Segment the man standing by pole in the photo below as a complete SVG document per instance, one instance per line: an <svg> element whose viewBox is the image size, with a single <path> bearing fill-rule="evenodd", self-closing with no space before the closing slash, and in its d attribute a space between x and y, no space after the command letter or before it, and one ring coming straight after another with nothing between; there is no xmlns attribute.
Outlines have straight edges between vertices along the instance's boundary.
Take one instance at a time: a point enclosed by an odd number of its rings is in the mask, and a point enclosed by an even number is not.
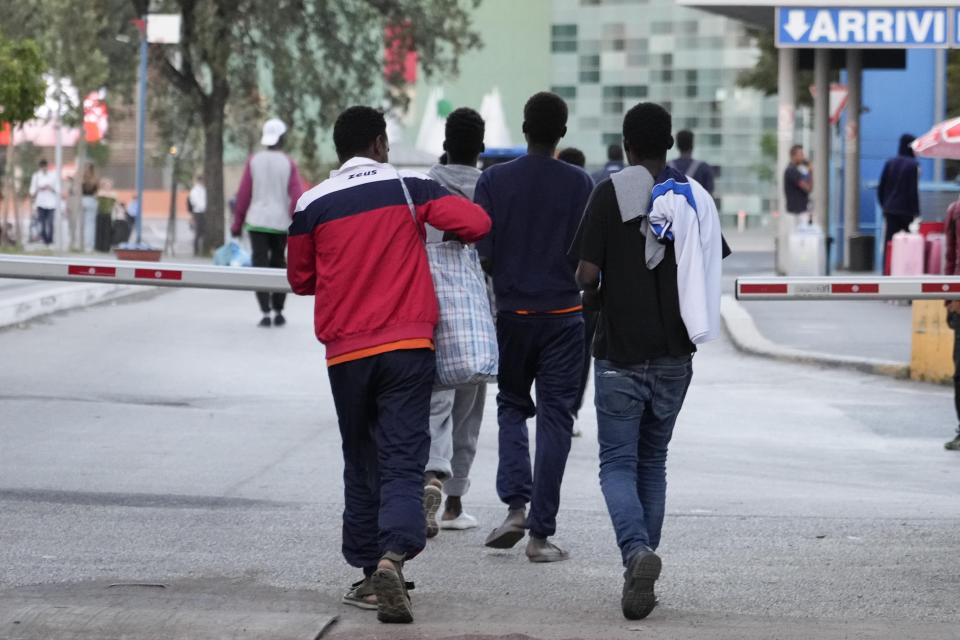
<svg viewBox="0 0 960 640"><path fill-rule="evenodd" d="M477 184L475 200L485 208L493 222L493 230L477 249L493 279L498 314L497 329L500 354L498 406L499 436L498 496L510 509L504 523L489 534L485 545L494 548L511 548L529 532L526 554L532 563L566 560L569 554L548 540L555 532L561 484L571 444L573 418L583 360L584 332L580 292L574 278L576 262L566 255L593 186L590 176L580 169L554 158L557 144L566 133L567 104L554 93L542 92L531 97L525 105L523 129L528 145L527 155L487 169ZM536 458L531 471L527 420L536 416ZM536 383L536 406L531 397L531 386Z"/></svg>

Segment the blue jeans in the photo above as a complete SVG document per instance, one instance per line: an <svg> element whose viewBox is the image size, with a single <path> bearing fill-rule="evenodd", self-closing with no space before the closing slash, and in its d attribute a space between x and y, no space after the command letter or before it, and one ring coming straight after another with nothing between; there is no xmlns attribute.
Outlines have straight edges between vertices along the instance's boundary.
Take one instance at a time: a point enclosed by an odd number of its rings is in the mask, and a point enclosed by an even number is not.
<svg viewBox="0 0 960 640"><path fill-rule="evenodd" d="M659 544L665 511L666 483L666 458L675 423L692 378L692 356L659 358L640 365L620 366L608 361L598 360L595 367L595 403L597 407L601 486L625 565L634 554L643 549L655 550Z"/></svg>

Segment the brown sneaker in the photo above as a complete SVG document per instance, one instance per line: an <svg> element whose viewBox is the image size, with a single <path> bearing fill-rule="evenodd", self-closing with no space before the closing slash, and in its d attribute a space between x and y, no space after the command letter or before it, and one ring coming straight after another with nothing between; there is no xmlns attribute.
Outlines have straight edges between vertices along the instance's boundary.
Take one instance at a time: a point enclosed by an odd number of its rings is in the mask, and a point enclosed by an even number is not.
<svg viewBox="0 0 960 640"><path fill-rule="evenodd" d="M424 485L423 506L424 514L426 525L426 537L429 538L435 537L439 532L440 528L437 519L437 515L442 504L442 483L438 480L432 479Z"/></svg>

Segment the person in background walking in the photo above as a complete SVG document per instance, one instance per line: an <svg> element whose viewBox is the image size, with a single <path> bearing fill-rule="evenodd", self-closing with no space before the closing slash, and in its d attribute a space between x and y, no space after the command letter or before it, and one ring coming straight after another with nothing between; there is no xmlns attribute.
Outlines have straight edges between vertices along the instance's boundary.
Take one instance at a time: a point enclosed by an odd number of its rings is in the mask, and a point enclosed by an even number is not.
<svg viewBox="0 0 960 640"><path fill-rule="evenodd" d="M529 532L526 556L535 563L567 560L568 553L548 540L555 533L561 485L571 444L573 413L582 367L584 333L580 292L574 277L576 261L566 256L593 185L589 174L554 158L558 142L567 132L568 105L554 93L540 92L530 98L524 108L523 131L528 142L527 155L486 169L476 187L475 201L483 206L493 221L493 230L478 246L478 252L493 280L498 314L497 325L500 359L498 381L499 462L496 491L509 510L503 524L491 532L486 541L488 548L511 548ZM536 416L536 459L531 471L527 420ZM536 383L536 405L531 397L531 386Z"/></svg>
<svg viewBox="0 0 960 640"><path fill-rule="evenodd" d="M48 163L46 159L41 159L38 164L38 170L32 175L29 189L40 228L40 236L45 245L49 246L53 243L54 231L54 222L55 212L60 201L60 196L57 192L57 179L55 174L48 169Z"/></svg>
<svg viewBox="0 0 960 640"><path fill-rule="evenodd" d="M304 190L295 161L282 151L287 127L281 120L273 118L265 122L262 130L261 145L266 148L252 155L247 161L236 197L235 216L231 231L234 237L239 237L244 228L248 231L251 242L253 267L284 268L288 226L296 204ZM256 296L263 315L259 327L282 326L286 323L283 312L286 295L282 293L257 292ZM271 309L275 315L271 321Z"/></svg>
<svg viewBox="0 0 960 640"><path fill-rule="evenodd" d="M582 407L585 396L589 376L592 350L592 344L597 322L597 314L584 309L583 313L584 321L584 361L577 398L574 405L574 417L579 418L579 412ZM569 147L560 151L557 156L558 159L572 165L584 168L586 163L585 155L577 148ZM572 433L573 437L582 437L582 431L575 425Z"/></svg>
<svg viewBox="0 0 960 640"><path fill-rule="evenodd" d="M715 188L713 168L707 163L693 158L694 142L695 138L693 132L689 130L682 130L677 133L676 142L680 155L667 164L680 173L695 180L702 185L712 197Z"/></svg>
<svg viewBox="0 0 960 640"><path fill-rule="evenodd" d="M910 225L920 214L918 186L919 176L919 164L910 145L916 138L909 134L902 134L899 143L898 155L890 159L885 164L880 179L877 192L879 202L883 212L885 223L885 245L890 242L896 233L908 230Z"/></svg>
<svg viewBox="0 0 960 640"><path fill-rule="evenodd" d="M96 238L96 225L98 208L97 195L99 191L99 178L93 163L88 163L84 170L81 185L81 203L83 214L83 230L82 234L83 240L83 250L88 253L94 250Z"/></svg>
<svg viewBox="0 0 960 640"><path fill-rule="evenodd" d="M566 147L557 154L557 159L577 167L584 169L586 164L586 159L584 153L579 149L572 147Z"/></svg>
<svg viewBox="0 0 960 640"><path fill-rule="evenodd" d="M194 241L193 248L194 256L205 255L207 251L206 222L207 194L203 176L197 175L188 196L187 202L189 211L192 217L194 232Z"/></svg>
<svg viewBox="0 0 960 640"><path fill-rule="evenodd" d="M388 163L389 146L383 112L357 105L340 114L332 132L341 167L300 199L290 229L289 283L297 295L315 295L315 333L326 348L328 372L342 439L344 469L343 554L350 565L362 569L365 577L347 592L343 602L363 608L376 608L381 622L412 622L413 614L403 574L404 563L417 555L426 544L423 508L425 470L430 452L430 409L436 362L432 338L438 318L438 305L424 245L425 224L450 233L463 242L475 242L488 232L491 222L482 209L465 198L454 196L426 175L398 171Z"/></svg>
<svg viewBox="0 0 960 640"><path fill-rule="evenodd" d="M477 519L463 510L462 499L470 487L470 472L476 452L488 385L482 383L453 389L434 390L431 398L430 417L431 448L426 470L425 501L427 524L427 537L434 537L441 529L464 530L477 527ZM470 108L461 108L452 112L446 120L444 149L446 162L432 166L428 175L453 194L473 201L476 183L482 174L477 165L484 146L485 123L480 114ZM427 243L443 241L445 233L428 225ZM447 495L446 504L439 523L436 517L441 498L441 488Z"/></svg>
<svg viewBox="0 0 960 640"><path fill-rule="evenodd" d="M608 161L601 170L593 174L593 183L598 184L608 178L614 173L618 172L624 168L623 157L623 150L619 144L612 144L608 146L607 153Z"/></svg>
<svg viewBox="0 0 960 640"><path fill-rule="evenodd" d="M722 250L719 215L707 190L666 165L666 153L673 145L671 116L662 106L642 102L628 111L623 122L624 143L630 166L594 189L572 250L580 259L576 277L583 288L584 306L600 311L600 322L594 347L596 362L595 378L601 486L626 568L621 603L622 612L629 620L647 617L657 603L653 587L660 574L661 560L656 554L665 513L667 449L692 376L692 354L696 349L691 336L704 342L719 335L720 265ZM660 199L677 212L671 219L676 245L661 240L650 217L660 211ZM698 331L709 324L709 330L690 334L685 323L687 309L693 309Z"/></svg>
<svg viewBox="0 0 960 640"><path fill-rule="evenodd" d="M954 398L958 424L954 438L945 444L945 449L953 451L960 451L960 299L947 304L948 324L954 331L955 336L954 340L953 359L955 370L953 378L954 382ZM948 207L945 221L946 239L946 255L944 271L944 275L960 275L960 245L958 241L960 233L960 198Z"/></svg>

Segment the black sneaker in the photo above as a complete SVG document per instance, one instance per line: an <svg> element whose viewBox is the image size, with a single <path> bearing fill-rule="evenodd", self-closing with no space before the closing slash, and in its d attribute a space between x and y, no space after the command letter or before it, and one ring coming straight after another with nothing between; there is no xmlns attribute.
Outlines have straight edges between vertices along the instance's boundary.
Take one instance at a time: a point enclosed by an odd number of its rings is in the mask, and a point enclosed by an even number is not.
<svg viewBox="0 0 960 640"><path fill-rule="evenodd" d="M657 604L654 588L655 582L659 578L662 566L661 559L653 551L643 550L632 557L628 563L624 576L624 583L621 602L623 615L628 619L635 620L646 618L653 610Z"/></svg>
<svg viewBox="0 0 960 640"><path fill-rule="evenodd" d="M279 327L283 326L287 323L284 317L281 313L277 312L274 317L273 324L274 326Z"/></svg>
<svg viewBox="0 0 960 640"><path fill-rule="evenodd" d="M269 328L272 326L272 322L270 317L268 316L264 316L258 324L259 327L265 328Z"/></svg>
<svg viewBox="0 0 960 640"><path fill-rule="evenodd" d="M944 444L944 449L952 451L960 451L960 433L954 439Z"/></svg>

